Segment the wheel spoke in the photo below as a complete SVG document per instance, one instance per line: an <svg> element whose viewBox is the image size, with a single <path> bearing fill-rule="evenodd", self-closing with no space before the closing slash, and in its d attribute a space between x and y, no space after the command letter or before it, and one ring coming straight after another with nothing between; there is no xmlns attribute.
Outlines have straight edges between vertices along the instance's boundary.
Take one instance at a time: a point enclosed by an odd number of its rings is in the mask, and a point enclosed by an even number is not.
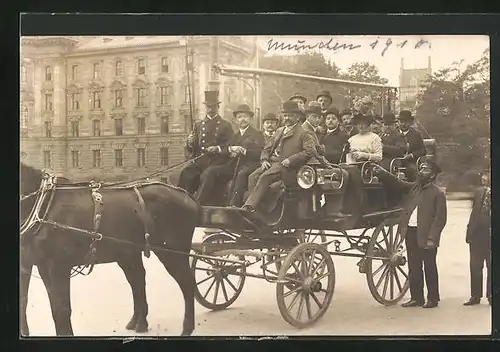
<svg viewBox="0 0 500 352"><path fill-rule="evenodd" d="M373 277L377 274L388 265L388 262L382 262L381 266L374 272L372 274Z"/></svg>
<svg viewBox="0 0 500 352"><path fill-rule="evenodd" d="M308 318L309 321L310 319L311 321L312 317L310 302L309 295L307 294L305 298L307 314Z"/></svg>
<svg viewBox="0 0 500 352"><path fill-rule="evenodd" d="M301 290L303 288L299 286L299 287L296 288L287 292L288 293L283 294L284 299L285 298L292 294L297 292Z"/></svg>
<svg viewBox="0 0 500 352"><path fill-rule="evenodd" d="M207 281L212 278L214 277L212 276L208 276L208 277L198 282L196 282L196 285L199 285Z"/></svg>
<svg viewBox="0 0 500 352"><path fill-rule="evenodd" d="M323 308L322 307L321 303L314 293L315 292L310 292L310 294L313 299L318 306L319 309Z"/></svg>
<svg viewBox="0 0 500 352"><path fill-rule="evenodd" d="M209 295L208 294L212 288L216 281L215 277L214 279L207 290L203 297L203 299L207 299L205 298Z"/></svg>
<svg viewBox="0 0 500 352"><path fill-rule="evenodd" d="M300 276L303 281L305 279L301 271L297 266L295 262L293 262L292 265L296 271Z"/></svg>
<svg viewBox="0 0 500 352"><path fill-rule="evenodd" d="M233 284L227 277L224 277L224 279L235 292L239 291L238 290Z"/></svg>
<svg viewBox="0 0 500 352"><path fill-rule="evenodd" d="M216 283L215 292L213 300L213 301L214 306L217 302L218 294L220 286L220 279L216 279Z"/></svg>
<svg viewBox="0 0 500 352"><path fill-rule="evenodd" d="M300 319L302 315L304 304L304 296L302 292L301 291L300 297L300 301L299 306L296 317L298 321L302 320Z"/></svg>
<svg viewBox="0 0 500 352"><path fill-rule="evenodd" d="M386 247L389 249L387 250L391 250L393 245L394 245L393 239L394 241L393 235L394 237L393 228L391 225L389 228L389 240L390 246Z"/></svg>
<svg viewBox="0 0 500 352"><path fill-rule="evenodd" d="M390 298L391 300L394 299L394 277L395 271L394 267L391 266L390 273Z"/></svg>
<svg viewBox="0 0 500 352"><path fill-rule="evenodd" d="M399 279L399 277L397 271L398 270L394 270L394 274L395 280L399 290L399 292L402 292L403 290L403 288Z"/></svg>
<svg viewBox="0 0 500 352"><path fill-rule="evenodd" d="M388 235L386 231L385 232L385 227L383 227L381 233L382 231L383 239L384 241L387 249L391 248L390 247L390 246L387 239L387 235Z"/></svg>
<svg viewBox="0 0 500 352"><path fill-rule="evenodd" d="M393 246L393 251L397 251L398 248L400 244L400 238L402 239L400 235L400 232L398 231L397 230L396 235Z"/></svg>
<svg viewBox="0 0 500 352"><path fill-rule="evenodd" d="M230 301L229 300L227 292L224 284L224 280L221 280L220 283L224 297L225 301L226 302Z"/></svg>
<svg viewBox="0 0 500 352"><path fill-rule="evenodd" d="M307 274L308 276L311 275L311 271L312 271L316 253L316 250L314 250L311 256L308 266Z"/></svg>
<svg viewBox="0 0 500 352"><path fill-rule="evenodd" d="M377 289L377 291L379 287L382 282L382 281L386 275L388 271L388 267L390 266L386 266L381 275L376 285L375 285Z"/></svg>
<svg viewBox="0 0 500 352"><path fill-rule="evenodd" d="M292 300L292 301L288 307L288 311L291 311L293 306L297 303L299 297L301 297L301 292L297 292L293 299Z"/></svg>
<svg viewBox="0 0 500 352"><path fill-rule="evenodd" d="M323 274L322 275L315 279L314 278L314 282L318 282L324 278L330 275L330 273L328 272Z"/></svg>
<svg viewBox="0 0 500 352"><path fill-rule="evenodd" d="M391 267L390 265L386 268L388 269L385 276L382 297L385 299L387 292L388 285L389 281L390 271L391 271Z"/></svg>
<svg viewBox="0 0 500 352"><path fill-rule="evenodd" d="M397 269L404 275L406 279L408 279L408 275L400 268L402 267L397 266Z"/></svg>
<svg viewBox="0 0 500 352"><path fill-rule="evenodd" d="M326 263L326 258L322 258L318 265L316 267L311 275L314 279L314 277L317 273L320 267L323 267Z"/></svg>

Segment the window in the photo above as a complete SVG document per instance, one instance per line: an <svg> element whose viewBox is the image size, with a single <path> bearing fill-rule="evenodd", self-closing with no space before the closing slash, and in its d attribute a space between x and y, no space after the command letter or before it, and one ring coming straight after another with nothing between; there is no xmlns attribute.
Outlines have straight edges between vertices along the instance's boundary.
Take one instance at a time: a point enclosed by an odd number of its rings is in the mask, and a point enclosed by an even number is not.
<svg viewBox="0 0 500 352"><path fill-rule="evenodd" d="M93 91L92 93L91 91L92 97L91 101L92 105L92 109L100 109L101 107L101 95L100 91Z"/></svg>
<svg viewBox="0 0 500 352"><path fill-rule="evenodd" d="M123 65L122 61L116 61L115 66L115 76L119 77L123 76Z"/></svg>
<svg viewBox="0 0 500 352"><path fill-rule="evenodd" d="M100 64L98 63L94 63L93 66L93 78L96 79L100 78L101 71L100 66Z"/></svg>
<svg viewBox="0 0 500 352"><path fill-rule="evenodd" d="M144 167L145 165L146 157L145 148L138 148L137 151L137 166L140 167Z"/></svg>
<svg viewBox="0 0 500 352"><path fill-rule="evenodd" d="M161 60L161 73L168 73L169 71L168 58L166 57L162 57Z"/></svg>
<svg viewBox="0 0 500 352"><path fill-rule="evenodd" d="M123 120L121 119L115 119L115 133L118 137L119 136L123 135Z"/></svg>
<svg viewBox="0 0 500 352"><path fill-rule="evenodd" d="M45 137L47 138L51 138L51 122L47 121L44 123Z"/></svg>
<svg viewBox="0 0 500 352"><path fill-rule="evenodd" d="M144 59L138 59L138 74L141 75L145 75L146 72L145 61Z"/></svg>
<svg viewBox="0 0 500 352"><path fill-rule="evenodd" d="M139 107L146 107L146 88L136 88L136 106Z"/></svg>
<svg viewBox="0 0 500 352"><path fill-rule="evenodd" d="M29 116L28 108L26 105L22 105L21 110L21 128L28 128Z"/></svg>
<svg viewBox="0 0 500 352"><path fill-rule="evenodd" d="M100 149L95 149L97 150L93 150L93 167L100 167L101 165L101 153Z"/></svg>
<svg viewBox="0 0 500 352"><path fill-rule="evenodd" d="M114 91L114 97L115 107L122 107L123 105L123 91L122 89L118 89Z"/></svg>
<svg viewBox="0 0 500 352"><path fill-rule="evenodd" d="M45 69L45 80L48 81L52 81L52 67L48 66Z"/></svg>
<svg viewBox="0 0 500 352"><path fill-rule="evenodd" d="M72 68L72 76L71 74L72 80L77 80L78 78L78 65L73 65Z"/></svg>
<svg viewBox="0 0 500 352"><path fill-rule="evenodd" d="M71 153L72 161L72 167L74 168L78 168L79 166L79 151L75 150L74 149Z"/></svg>
<svg viewBox="0 0 500 352"><path fill-rule="evenodd" d="M93 120L93 136L98 137L101 135L101 121L99 120Z"/></svg>
<svg viewBox="0 0 500 352"><path fill-rule="evenodd" d="M44 168L51 168L51 154L49 150L43 152L44 162Z"/></svg>
<svg viewBox="0 0 500 352"><path fill-rule="evenodd" d="M27 83L27 69L25 65L21 65L21 83Z"/></svg>
<svg viewBox="0 0 500 352"><path fill-rule="evenodd" d="M52 94L45 94L45 111L52 111L53 109L53 98Z"/></svg>
<svg viewBox="0 0 500 352"><path fill-rule="evenodd" d="M169 121L167 116L162 116L161 119L160 124L161 122L161 134L164 135L168 134L169 132Z"/></svg>
<svg viewBox="0 0 500 352"><path fill-rule="evenodd" d="M137 125L138 135L144 135L145 133L146 127L145 118L137 118Z"/></svg>
<svg viewBox="0 0 500 352"><path fill-rule="evenodd" d="M163 166L167 166L168 164L168 148L166 147L161 147L160 150L160 164Z"/></svg>
<svg viewBox="0 0 500 352"><path fill-rule="evenodd" d="M79 110L80 93L72 93L71 96L71 109L74 110Z"/></svg>
<svg viewBox="0 0 500 352"><path fill-rule="evenodd" d="M121 149L115 149L114 153L115 155L115 166L118 167L123 167L123 150Z"/></svg>
<svg viewBox="0 0 500 352"><path fill-rule="evenodd" d="M71 124L71 131L72 137L79 137L79 121L72 121Z"/></svg>
<svg viewBox="0 0 500 352"><path fill-rule="evenodd" d="M189 103L190 99L190 89L189 85L185 85L184 92L185 93L184 96L184 101L185 103Z"/></svg>

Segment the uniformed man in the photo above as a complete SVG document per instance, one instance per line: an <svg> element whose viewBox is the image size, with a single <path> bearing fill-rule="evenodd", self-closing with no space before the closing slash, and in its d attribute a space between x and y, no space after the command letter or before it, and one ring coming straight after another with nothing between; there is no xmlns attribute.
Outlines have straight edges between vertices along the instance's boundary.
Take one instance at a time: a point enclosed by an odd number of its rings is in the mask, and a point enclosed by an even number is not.
<svg viewBox="0 0 500 352"><path fill-rule="evenodd" d="M300 93L296 93L290 97L289 100L296 102L298 105L299 109L301 112L299 115L299 123L302 124L305 120L305 109L307 101L307 98L301 94Z"/></svg>
<svg viewBox="0 0 500 352"><path fill-rule="evenodd" d="M391 161L395 158L401 158L405 155L406 151L406 144L404 136L401 132L397 127L397 121L394 113L388 112L383 114L383 123L384 123L382 135L381 135L383 146L383 158L381 162L381 166L390 171L389 169Z"/></svg>
<svg viewBox="0 0 500 352"><path fill-rule="evenodd" d="M272 139L276 131L279 126L279 119L275 114L271 113L267 113L262 120L264 136L266 144L270 142Z"/></svg>
<svg viewBox="0 0 500 352"><path fill-rule="evenodd" d="M340 129L340 114L338 110L334 107L327 108L325 122L327 129L326 134L321 138L320 142L324 149L324 155L329 162L337 164L340 163L345 162L345 156L343 152L348 140L348 136Z"/></svg>
<svg viewBox="0 0 500 352"><path fill-rule="evenodd" d="M405 139L406 149L404 158L405 160L403 164L406 168L406 177L410 182L416 180L417 168L416 163L419 157L426 155L426 149L421 135L418 131L411 127L414 121L411 111L407 110L401 110L399 117L399 128Z"/></svg>
<svg viewBox="0 0 500 352"><path fill-rule="evenodd" d="M220 103L218 95L218 91L207 91L205 94L205 104L207 113L204 119L195 123L192 131L188 137L185 148L195 158L201 156L199 159L191 162L182 169L179 178L178 186L184 189L194 195L200 183L200 177L205 170L211 165L218 164L225 161L225 158L221 158L221 153L234 133L230 123L222 118L218 113Z"/></svg>
<svg viewBox="0 0 500 352"><path fill-rule="evenodd" d="M255 212L260 203L266 194L270 185L277 181L282 180L285 184L292 180L296 180L296 174L299 168L303 166L306 162L317 153L314 138L310 133L305 131L298 122L299 117L302 112L296 102L290 101L284 102L282 111L284 119L285 127L278 129L272 143L266 145L261 155L261 168L257 169L249 178L249 190L250 194L243 207L243 209L249 212Z"/></svg>

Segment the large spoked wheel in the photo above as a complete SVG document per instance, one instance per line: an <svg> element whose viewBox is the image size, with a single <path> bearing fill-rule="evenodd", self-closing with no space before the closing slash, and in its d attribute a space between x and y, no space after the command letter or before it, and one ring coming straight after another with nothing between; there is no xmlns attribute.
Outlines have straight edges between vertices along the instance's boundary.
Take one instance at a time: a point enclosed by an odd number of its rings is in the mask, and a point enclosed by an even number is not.
<svg viewBox="0 0 500 352"><path fill-rule="evenodd" d="M285 321L297 328L304 328L310 326L320 319L328 309L331 303L335 286L335 270L333 260L325 247L321 245L313 243L303 243L295 247L287 256L282 265L278 275L278 281L276 291L277 301L280 312Z"/></svg>
<svg viewBox="0 0 500 352"><path fill-rule="evenodd" d="M375 300L380 303L387 306L393 305L397 303L402 299L409 289L408 270L405 245L404 240L400 233L399 226L392 221L386 220L376 227L369 243L364 261L368 286L371 293Z"/></svg>
<svg viewBox="0 0 500 352"><path fill-rule="evenodd" d="M195 298L199 304L208 309L213 310L222 310L234 303L241 293L245 282L246 267L233 263L224 262L223 260L210 259L198 257L194 257L191 266L196 283L195 292ZM202 243L222 243L235 242L232 237L224 233L218 233L207 236ZM227 255L220 258L223 259L233 259L244 260L243 256L235 256Z"/></svg>

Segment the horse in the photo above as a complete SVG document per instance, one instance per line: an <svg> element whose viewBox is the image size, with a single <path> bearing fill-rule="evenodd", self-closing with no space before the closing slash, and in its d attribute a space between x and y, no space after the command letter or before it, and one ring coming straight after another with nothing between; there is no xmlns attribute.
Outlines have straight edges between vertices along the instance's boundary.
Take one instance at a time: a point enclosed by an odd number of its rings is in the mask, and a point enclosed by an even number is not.
<svg viewBox="0 0 500 352"><path fill-rule="evenodd" d="M130 183L125 185L102 185L98 191L101 198L101 210L96 215L96 200L88 184L76 184L65 178L56 178L51 189L45 191L40 185L45 175L42 171L21 163L20 173L21 195L21 216L20 295L20 323L22 336L30 336L26 314L29 284L33 266L36 265L47 291L57 336L74 336L71 321L70 283L73 267L89 265L90 257L93 264L111 263L116 262L123 271L132 291L134 308L132 317L125 328L139 333L148 331L148 308L145 285L145 271L142 259L142 251L153 251L181 289L185 304L182 336L189 336L194 330L194 278L188 261L194 229L200 214L200 207L187 192L179 188L159 182ZM33 208L44 194L46 199L36 212L41 220L33 217ZM98 233L95 229L97 217L98 221ZM29 222L32 226L25 226Z"/></svg>

